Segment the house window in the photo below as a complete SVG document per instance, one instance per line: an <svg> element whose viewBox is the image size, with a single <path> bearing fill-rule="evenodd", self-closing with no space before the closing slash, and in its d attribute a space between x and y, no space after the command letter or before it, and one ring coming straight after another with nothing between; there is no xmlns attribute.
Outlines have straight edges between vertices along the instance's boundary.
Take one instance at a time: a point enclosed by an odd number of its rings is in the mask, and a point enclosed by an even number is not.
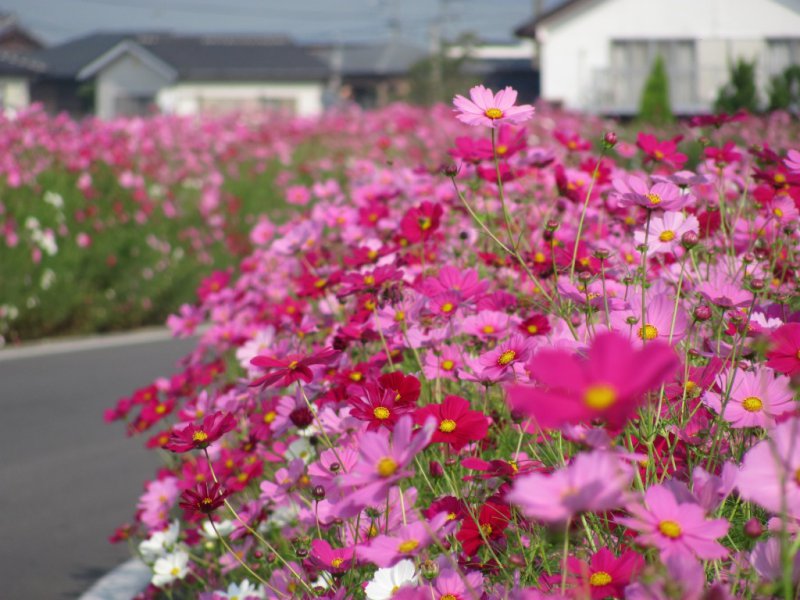
<svg viewBox="0 0 800 600"><path fill-rule="evenodd" d="M695 42L691 40L614 40L611 46L611 74L612 103L620 107L621 112L635 111L637 107L645 83L656 57L660 55L663 59L669 80L670 97L673 108L678 111L690 110L698 104L697 81L697 64Z"/></svg>
<svg viewBox="0 0 800 600"><path fill-rule="evenodd" d="M768 75L776 75L782 73L788 66L800 64L800 37L793 39L771 39L767 40L767 48L766 67Z"/></svg>
<svg viewBox="0 0 800 600"><path fill-rule="evenodd" d="M156 99L151 95L121 95L114 98L114 115L119 116L141 116L149 114Z"/></svg>

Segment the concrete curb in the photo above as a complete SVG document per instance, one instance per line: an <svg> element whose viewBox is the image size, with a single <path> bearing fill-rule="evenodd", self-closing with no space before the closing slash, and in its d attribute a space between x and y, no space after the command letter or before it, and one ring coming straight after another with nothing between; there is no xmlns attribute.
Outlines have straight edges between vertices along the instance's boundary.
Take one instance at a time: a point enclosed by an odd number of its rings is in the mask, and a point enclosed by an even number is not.
<svg viewBox="0 0 800 600"><path fill-rule="evenodd" d="M129 600L145 589L152 576L150 569L137 558L133 558L117 567L97 581L90 589L80 596L78 600Z"/></svg>
<svg viewBox="0 0 800 600"><path fill-rule="evenodd" d="M68 353L146 343L171 339L173 338L171 331L165 327L153 327L136 330L132 332L103 334L67 339L49 339L36 341L13 347L0 348L0 361L12 360L57 354Z"/></svg>

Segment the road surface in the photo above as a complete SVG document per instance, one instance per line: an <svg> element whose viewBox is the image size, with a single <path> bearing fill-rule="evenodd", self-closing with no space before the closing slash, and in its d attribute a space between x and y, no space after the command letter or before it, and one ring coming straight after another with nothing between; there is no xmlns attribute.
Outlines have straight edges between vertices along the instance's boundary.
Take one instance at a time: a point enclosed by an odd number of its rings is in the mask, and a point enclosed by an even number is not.
<svg viewBox="0 0 800 600"><path fill-rule="evenodd" d="M170 340L162 333L147 333L15 350L0 350L0 446L2 457L0 471L0 597L40 600L76 598L100 576L132 556L126 545L111 545L106 540L118 525L130 521L145 481L153 475L158 463L157 453L143 449L144 438L126 438L122 423L107 425L102 419L103 410L157 377L174 373L178 360L192 349L193 340Z"/></svg>

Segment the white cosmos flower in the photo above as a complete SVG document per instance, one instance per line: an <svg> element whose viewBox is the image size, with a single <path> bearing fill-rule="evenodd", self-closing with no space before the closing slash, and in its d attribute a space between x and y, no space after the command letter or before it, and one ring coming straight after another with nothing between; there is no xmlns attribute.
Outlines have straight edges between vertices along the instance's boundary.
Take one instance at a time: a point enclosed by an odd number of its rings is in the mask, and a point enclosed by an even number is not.
<svg viewBox="0 0 800 600"><path fill-rule="evenodd" d="M397 590L399 588L407 584L416 584L415 568L413 560L408 559L404 559L392 567L378 569L370 582L365 589L366 595L369 600L389 600Z"/></svg>
<svg viewBox="0 0 800 600"><path fill-rule="evenodd" d="M154 532L148 539L141 542L138 548L143 561L149 564L159 558L164 556L170 551L177 541L180 530L178 521L176 520L165 530Z"/></svg>
<svg viewBox="0 0 800 600"><path fill-rule="evenodd" d="M221 597L230 600L244 600L247 598L264 598L265 596L262 588L256 586L247 580L243 580L241 584L231 583L225 592L215 592L215 597Z"/></svg>
<svg viewBox="0 0 800 600"><path fill-rule="evenodd" d="M153 576L151 581L154 586L159 587L163 587L173 582L178 579L183 579L188 573L188 567L189 555L185 552L181 551L177 551L156 560L153 566Z"/></svg>
<svg viewBox="0 0 800 600"><path fill-rule="evenodd" d="M219 522L215 522L216 529L218 530L220 535L227 538L235 529L235 524L230 520L224 520ZM201 534L209 540L216 540L218 537L214 529L209 520L204 520L203 527Z"/></svg>

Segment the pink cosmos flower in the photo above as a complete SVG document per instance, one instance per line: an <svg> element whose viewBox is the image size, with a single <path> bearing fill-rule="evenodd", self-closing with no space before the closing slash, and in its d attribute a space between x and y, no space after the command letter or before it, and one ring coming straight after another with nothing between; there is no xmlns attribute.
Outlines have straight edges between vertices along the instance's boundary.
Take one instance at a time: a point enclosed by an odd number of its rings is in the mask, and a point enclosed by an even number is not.
<svg viewBox="0 0 800 600"><path fill-rule="evenodd" d="M651 219L649 231L647 238L648 253L656 254L673 252L676 248L680 247L681 237L688 232L699 233L699 223L694 215L684 216L682 212L668 211L661 216L655 216ZM641 230L634 233L634 239L637 245L645 244L645 231Z"/></svg>
<svg viewBox="0 0 800 600"><path fill-rule="evenodd" d="M416 521L402 527L391 535L380 535L372 539L368 545L359 546L356 551L358 557L362 560L375 564L380 567L389 567L403 559L416 556L433 542L433 537L448 521L448 513L441 513L428 522Z"/></svg>
<svg viewBox="0 0 800 600"><path fill-rule="evenodd" d="M424 375L428 379L444 378L456 381L456 373L458 368L462 366L461 349L456 346L445 345L440 348L440 352L438 356L432 352L428 352L425 356L423 368Z"/></svg>
<svg viewBox="0 0 800 600"><path fill-rule="evenodd" d="M496 381L509 380L514 378L515 371L525 363L529 357L531 345L529 339L515 334L509 339L499 344L496 348L481 355L478 360L483 367L481 377L486 377Z"/></svg>
<svg viewBox="0 0 800 600"><path fill-rule="evenodd" d="M723 559L728 553L727 549L716 541L727 533L730 525L726 519L708 519L703 508L693 501L680 502L666 485L653 485L645 492L644 505L634 504L627 507L632 516L617 518L617 522L640 533L636 540L642 545L655 547L660 551L662 560L681 555L707 560Z"/></svg>
<svg viewBox="0 0 800 600"><path fill-rule="evenodd" d="M617 558L611 550L605 547L592 554L587 562L571 556L567 558L567 582L582 591L584 595L575 597L588 598L595 600L601 600L609 597L620 598L624 597L624 589L643 569L645 565L644 557L635 551L629 550L625 551ZM556 581L560 581L560 577L555 576Z"/></svg>
<svg viewBox="0 0 800 600"><path fill-rule="evenodd" d="M457 572L451 569L443 569L439 574L432 586L432 598L452 600L467 600L481 597L483 584L483 576L478 571L470 571L463 576Z"/></svg>
<svg viewBox="0 0 800 600"><path fill-rule="evenodd" d="M349 492L337 506L337 510L341 516L346 518L354 515L367 506L379 506L385 501L391 487L404 478L410 476L412 472L406 468L417 454L428 445L438 424L432 418L414 435L413 430L414 424L411 416L404 416L397 421L391 440L387 431L382 429L377 432L366 432L360 437L359 452L359 461L348 473L341 475L337 483L340 489L349 488Z"/></svg>
<svg viewBox="0 0 800 600"><path fill-rule="evenodd" d="M771 334L769 339L770 347L766 355L768 360L766 364L769 367L781 373L791 376L800 373L800 323L789 323L780 327Z"/></svg>
<svg viewBox="0 0 800 600"><path fill-rule="evenodd" d="M782 514L784 507L789 516L800 517L800 418L793 418L776 426L770 433L770 438L760 442L748 451L743 460L736 483L742 498L756 503L776 514Z"/></svg>
<svg viewBox="0 0 800 600"><path fill-rule="evenodd" d="M250 362L253 366L265 369L269 372L250 383L250 386L255 387L259 386L268 387L276 383L283 387L287 386L296 381L301 380L307 383L311 382L314 376L310 365L329 364L341 353L330 348L326 348L310 356L299 354L289 354L283 358L279 358L262 355L254 357Z"/></svg>
<svg viewBox="0 0 800 600"><path fill-rule="evenodd" d="M602 451L579 454L570 465L549 475L534 473L516 479L512 491L507 494L507 500L517 505L526 516L546 522L563 522L582 512L589 511L603 511L616 508L623 503L622 494L628 486L633 474L629 466L621 461L617 455Z"/></svg>
<svg viewBox="0 0 800 600"><path fill-rule="evenodd" d="M679 303L675 312L675 299L669 294L665 293L648 295L645 307L644 320L642 316L641 296L637 293L634 297L629 310L614 312L611 317L612 324L620 331L628 331L633 339L641 340L645 346L655 340L675 344L684 338L689 325L689 321L686 312ZM631 316L638 321L633 325L629 325L627 320ZM673 326L673 313L675 317Z"/></svg>
<svg viewBox="0 0 800 600"><path fill-rule="evenodd" d="M331 573L340 574L348 570L352 565L354 555L355 551L354 548L332 548L330 544L326 541L321 539L314 539L311 544L309 556L310 561L316 568L325 570Z"/></svg>
<svg viewBox="0 0 800 600"><path fill-rule="evenodd" d="M661 181L649 187L644 179L631 175L626 178L619 178L612 180L619 207L638 206L654 210L661 210L674 211L682 209L686 203L687 198L681 194L680 189L672 183Z"/></svg>
<svg viewBox="0 0 800 600"><path fill-rule="evenodd" d="M541 428L554 428L602 418L611 428L621 428L635 413L647 392L655 389L671 378L680 364L674 351L666 344L655 340L638 350L623 336L613 331L596 336L584 360L565 350L541 350L530 364L531 376L539 385L509 385L506 389L509 403L513 410L535 419Z"/></svg>
<svg viewBox="0 0 800 600"><path fill-rule="evenodd" d="M723 418L730 423L732 428L759 427L771 427L774 423L775 417L791 412L797 408L793 400L793 393L787 377L775 377L772 369L762 368L755 372L747 372L739 370L733 370L716 378L720 392L709 391L702 401L714 410ZM725 393L732 377L733 381L727 403L725 399Z"/></svg>
<svg viewBox="0 0 800 600"><path fill-rule="evenodd" d="M792 173L796 174L800 174L800 151L792 149L788 150L786 159L784 161L786 168Z"/></svg>
<svg viewBox="0 0 800 600"><path fill-rule="evenodd" d="M457 110L456 118L468 125L475 126L485 126L493 128L505 123L519 124L531 119L534 113L534 108L529 105L513 106L517 98L517 92L512 87L507 87L495 94L481 84L470 89L471 101L460 95L456 95L453 102Z"/></svg>
<svg viewBox="0 0 800 600"><path fill-rule="evenodd" d="M178 453L187 452L193 449L204 449L228 432L236 427L236 419L232 414L220 412L205 416L200 424L191 424L179 429L175 429L171 432L169 441L164 445L165 449Z"/></svg>
<svg viewBox="0 0 800 600"><path fill-rule="evenodd" d="M466 301L485 292L489 285L489 280L481 280L477 270L473 269L466 269L462 270L452 265L444 265L436 276L428 277L421 283L421 292L431 298L449 292L456 293L461 301Z"/></svg>

